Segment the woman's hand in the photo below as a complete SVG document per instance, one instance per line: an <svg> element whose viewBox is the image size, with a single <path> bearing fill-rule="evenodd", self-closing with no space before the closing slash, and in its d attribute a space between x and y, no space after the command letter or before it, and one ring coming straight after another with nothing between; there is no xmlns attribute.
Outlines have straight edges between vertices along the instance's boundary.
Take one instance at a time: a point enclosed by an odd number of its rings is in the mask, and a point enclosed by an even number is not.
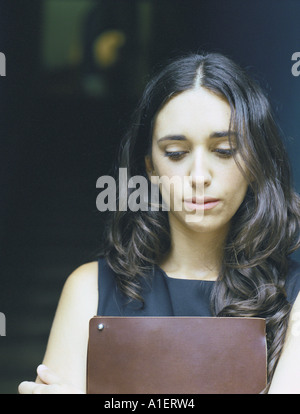
<svg viewBox="0 0 300 414"><path fill-rule="evenodd" d="M38 376L36 382L26 381L19 384L18 390L20 394L84 394L84 392L78 388L77 388L72 385L68 384L64 384L59 376L57 376L54 372L44 365L38 365L37 372Z"/></svg>

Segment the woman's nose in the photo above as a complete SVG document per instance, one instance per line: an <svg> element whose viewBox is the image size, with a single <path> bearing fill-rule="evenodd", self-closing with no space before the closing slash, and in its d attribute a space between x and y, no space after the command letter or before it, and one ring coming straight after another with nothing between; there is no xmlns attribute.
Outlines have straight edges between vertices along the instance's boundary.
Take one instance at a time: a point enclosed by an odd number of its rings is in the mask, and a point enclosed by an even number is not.
<svg viewBox="0 0 300 414"><path fill-rule="evenodd" d="M204 151L198 151L195 155L192 161L192 164L190 170L190 178L191 184L193 187L202 186L206 187L210 185L212 179L212 175L208 159L207 158Z"/></svg>

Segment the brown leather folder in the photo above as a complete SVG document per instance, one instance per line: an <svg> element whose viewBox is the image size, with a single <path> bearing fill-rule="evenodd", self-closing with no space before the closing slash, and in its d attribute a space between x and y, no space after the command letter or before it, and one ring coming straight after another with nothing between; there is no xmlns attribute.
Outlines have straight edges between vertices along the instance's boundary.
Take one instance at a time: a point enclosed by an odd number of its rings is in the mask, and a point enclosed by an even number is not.
<svg viewBox="0 0 300 414"><path fill-rule="evenodd" d="M267 362L266 347L265 320L260 318L193 317L97 317L90 319L87 367L87 394L259 394L266 385Z"/></svg>

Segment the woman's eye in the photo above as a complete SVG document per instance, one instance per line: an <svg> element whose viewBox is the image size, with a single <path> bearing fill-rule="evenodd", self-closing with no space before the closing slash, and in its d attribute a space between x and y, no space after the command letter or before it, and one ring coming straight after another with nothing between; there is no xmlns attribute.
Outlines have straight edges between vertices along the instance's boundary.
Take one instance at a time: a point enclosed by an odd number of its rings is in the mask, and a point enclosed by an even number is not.
<svg viewBox="0 0 300 414"><path fill-rule="evenodd" d="M224 149L218 148L214 150L215 154L216 152L218 156L222 158L229 158L233 156L233 155L236 151L236 149Z"/></svg>
<svg viewBox="0 0 300 414"><path fill-rule="evenodd" d="M168 157L172 160L178 160L182 159L187 152L188 151L165 151L164 155L167 157Z"/></svg>

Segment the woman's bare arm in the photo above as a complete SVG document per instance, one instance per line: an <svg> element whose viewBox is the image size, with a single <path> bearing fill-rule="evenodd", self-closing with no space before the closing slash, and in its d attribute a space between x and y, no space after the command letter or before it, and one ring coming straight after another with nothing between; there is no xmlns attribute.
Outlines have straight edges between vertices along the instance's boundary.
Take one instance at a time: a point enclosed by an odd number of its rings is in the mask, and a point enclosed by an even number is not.
<svg viewBox="0 0 300 414"><path fill-rule="evenodd" d="M299 293L293 307L290 316L284 347L276 369L274 375L269 391L272 394L300 394L300 295Z"/></svg>
<svg viewBox="0 0 300 414"><path fill-rule="evenodd" d="M19 393L44 393L52 391L55 393L63 391L70 392L78 390L82 392L86 391L86 362L87 352L89 319L96 315L98 302L98 287L97 283L98 275L98 269L97 262L92 262L81 266L74 271L68 278L64 286L57 309L51 330L47 347L43 362L51 371L39 368L40 375L37 379L36 383L26 382L19 385ZM45 386L48 377L50 383ZM44 384L38 388L37 383Z"/></svg>

